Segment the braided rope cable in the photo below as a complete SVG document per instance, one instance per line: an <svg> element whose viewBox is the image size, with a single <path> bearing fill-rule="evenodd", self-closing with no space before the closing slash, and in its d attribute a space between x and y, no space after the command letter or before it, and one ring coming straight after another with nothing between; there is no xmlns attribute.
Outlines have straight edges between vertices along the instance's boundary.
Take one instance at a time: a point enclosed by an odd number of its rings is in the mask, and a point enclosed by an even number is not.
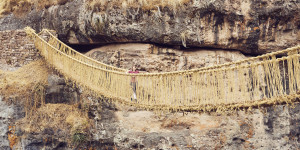
<svg viewBox="0 0 300 150"><path fill-rule="evenodd" d="M145 109L162 110L204 111L236 109L244 107L252 107L267 104L290 103L299 98L300 81L299 46L276 52L227 64L204 68L203 70L199 69L162 73L129 74L125 72L109 69L82 61L73 55L64 52L43 39L30 28L26 28L25 31L35 42L36 47L40 50L42 56L44 56L48 63L52 65L66 77L87 88L98 94L112 99L118 103L130 105ZM137 89L135 93L139 102L134 102L130 99L133 92L130 83L132 77L136 77L137 83ZM280 54L287 54L279 59L275 57Z"/></svg>

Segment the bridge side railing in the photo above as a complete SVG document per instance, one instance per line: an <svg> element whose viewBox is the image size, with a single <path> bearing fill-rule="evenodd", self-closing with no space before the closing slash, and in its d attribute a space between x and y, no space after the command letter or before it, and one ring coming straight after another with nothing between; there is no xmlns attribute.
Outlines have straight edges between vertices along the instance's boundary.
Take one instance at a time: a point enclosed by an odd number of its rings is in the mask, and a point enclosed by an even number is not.
<svg viewBox="0 0 300 150"><path fill-rule="evenodd" d="M88 64L97 66L103 68L107 69L108 70L113 70L123 72L128 72L128 70L120 68L115 67L98 61L86 56L86 55L80 53L75 50L69 46L62 42L54 35L48 30L47 29L43 29L41 32L41 33L45 33L44 32L49 35L50 35L48 40L47 42L58 50L59 50L64 53L70 56Z"/></svg>
<svg viewBox="0 0 300 150"><path fill-rule="evenodd" d="M211 68L175 72L159 73L129 74L125 72L107 69L88 62L85 62L71 54L65 53L40 37L33 30L28 30L29 34L34 40L36 46L47 61L68 78L81 85L101 95L111 98L117 102L148 109L186 110L207 111L214 109L223 109L243 107L249 107L264 104L286 102L299 97L300 80L299 47L292 48L283 51L283 57L277 58L275 54L269 54L264 57L255 58L253 62L240 61L244 63L232 63L235 65L221 65ZM134 91L131 82L134 77L136 80L136 91L137 101L132 100Z"/></svg>
<svg viewBox="0 0 300 150"><path fill-rule="evenodd" d="M177 71L169 72L170 74L187 72L202 71L213 69L219 69L241 65L249 64L262 61L269 60L273 59L273 57L283 56L287 56L288 54L295 53L299 53L299 46L294 47L284 50L265 54L255 57L253 57L241 60L222 64L208 67L196 68L194 69ZM119 71L124 72L128 72L128 70L126 69L118 68L111 65L108 65L104 63L100 62L78 52L61 41L47 29L43 29L42 32L45 32L50 35L50 38L48 42L53 46L59 50L77 59L92 65L97 65L97 66L105 68L105 69ZM161 73L156 73L159 74Z"/></svg>

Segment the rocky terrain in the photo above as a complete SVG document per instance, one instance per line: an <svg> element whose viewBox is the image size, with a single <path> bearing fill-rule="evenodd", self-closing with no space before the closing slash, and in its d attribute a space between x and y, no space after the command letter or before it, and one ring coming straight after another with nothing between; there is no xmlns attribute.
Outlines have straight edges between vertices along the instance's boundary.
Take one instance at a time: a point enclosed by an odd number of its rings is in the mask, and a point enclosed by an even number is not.
<svg viewBox="0 0 300 150"><path fill-rule="evenodd" d="M238 51L228 51L216 49L217 50L201 49L191 49L183 51L184 50L155 46L157 45L147 44L130 43L126 44L116 44L108 45L98 48L93 49L86 53L86 55L99 61L122 68L129 69L134 65L141 71L152 72L166 72L192 69L211 66L239 60L247 58L247 57Z"/></svg>
<svg viewBox="0 0 300 150"><path fill-rule="evenodd" d="M0 119L1 136L0 149L23 149L28 150L49 149L77 149L81 148L92 149L183 149L292 149L299 147L299 135L300 105L297 103L292 106L282 105L245 111L241 110L234 112L219 114L214 112L208 113L185 113L181 112L175 113L167 113L146 111L127 106L117 106L102 98L96 98L90 95L86 95L84 90L79 90L67 84L63 78L53 74L49 74L46 88L45 103L37 109L38 118L33 114L31 121L26 120L26 108L22 104L25 100L21 97L15 98L14 100L9 97L1 98L0 105L1 114ZM80 95L80 101L75 100L69 95ZM72 126L72 117L75 117L76 121ZM80 130L74 130L76 122ZM57 101L52 99L53 96L58 97ZM84 116L89 116L87 121ZM84 122L88 121L88 127ZM76 113L78 116L71 116ZM46 122L49 118L51 122Z"/></svg>
<svg viewBox="0 0 300 150"><path fill-rule="evenodd" d="M12 105L10 106L5 103L2 99L4 98L0 97L0 129L0 148L3 149L9 149L10 145L8 138L10 119L12 119L14 111Z"/></svg>
<svg viewBox="0 0 300 150"><path fill-rule="evenodd" d="M6 87L17 88L11 80L15 77L19 78L23 71L34 79L33 83L43 81L46 76L46 82L42 96L43 102L38 99L36 107L33 107L36 99L32 99L32 103L28 105L28 99L24 93L20 91L15 94L4 95L8 90L1 90L2 94L0 105L1 114L0 119L1 137L0 149L23 149L27 150L52 149L133 149L254 149L293 149L299 146L299 136L300 132L298 123L300 118L300 106L297 102L293 105L278 105L249 110L241 110L220 114L213 112L208 113L188 112L182 112L172 113L147 111L128 106L116 105L105 98L97 98L93 96L86 90L80 87L74 86L54 71L48 68L38 61L24 66L19 69L8 65L0 65L6 67L6 70L17 70L12 72L2 70L0 76L11 73L10 78L6 78ZM153 45L145 44L128 44L107 46L90 51L87 55L99 59L110 55L103 61L126 68L132 64L124 62L141 62L139 67L151 72L154 68L162 66L160 71L181 70L179 63L168 64L169 55L162 51L172 51L177 62L186 57L201 61L188 61L186 68L191 68L199 66L208 66L233 60L245 58L240 52L232 53L221 51L196 51L191 55L183 53L175 49L154 48ZM114 49L121 54L119 60L115 61L111 49ZM156 65L145 65L144 61L157 61ZM47 75L40 79L30 74L30 73ZM37 90L28 92L35 94ZM24 83L22 77L19 83ZM210 60L205 62L204 57ZM15 71L20 75L15 76ZM153 48L156 52L151 53Z"/></svg>
<svg viewBox="0 0 300 150"><path fill-rule="evenodd" d="M48 1L26 0L10 0L0 2L0 31L6 32L0 38L0 137L0 150L33 150L110 149L114 150L141 149L150 150L171 149L196 149L262 149L296 149L300 147L300 106L298 102L292 105L280 105L255 108L251 110L240 110L219 114L215 112L163 112L140 110L130 106L117 105L104 97L96 97L87 90L72 83L50 67L42 60L31 42L24 38L26 32L19 30L29 25L39 31L44 28L52 29L56 31L59 38L85 54L104 63L127 69L136 64L138 70L148 72L163 72L190 69L211 66L239 60L255 55L299 45L300 37L299 0L223 0L121 0L52 0Z"/></svg>
<svg viewBox="0 0 300 150"><path fill-rule="evenodd" d="M25 5L24 3L15 3L15 6L20 6L20 9L12 9L14 13L7 12L0 18L1 30L10 30L21 29L27 26L30 26L38 30L45 28L53 29L57 31L59 38L68 43L75 44L102 44L132 42L152 43L173 46L182 46L182 48L203 47L238 50L244 53L251 54L259 54L279 50L293 46L298 45L300 37L299 0L266 0L262 1L252 0L179 0L167 3L165 1L156 1L152 3L146 3L146 1L139 0L135 3L129 0L117 1L75 0L68 1L60 0L41 7L35 7L37 4Z"/></svg>

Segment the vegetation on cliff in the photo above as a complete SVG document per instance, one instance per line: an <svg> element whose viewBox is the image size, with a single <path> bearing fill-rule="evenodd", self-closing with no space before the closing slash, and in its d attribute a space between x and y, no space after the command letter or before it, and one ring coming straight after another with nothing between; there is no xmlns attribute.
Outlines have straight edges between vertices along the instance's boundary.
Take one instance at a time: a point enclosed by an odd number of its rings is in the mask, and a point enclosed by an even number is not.
<svg viewBox="0 0 300 150"><path fill-rule="evenodd" d="M179 7L183 5L187 4L192 1L190 0L120 0L87 0L87 4L88 8L99 11L104 10L111 7L134 8L141 8L144 10L150 10L154 9L158 10L167 6L171 9L175 10ZM18 16L22 16L23 14L27 13L33 9L33 8L37 9L41 9L48 8L51 6L56 5L62 5L69 1L73 1L71 0L8 0L4 1L0 1L0 17L8 14L13 13Z"/></svg>
<svg viewBox="0 0 300 150"><path fill-rule="evenodd" d="M87 0L89 8L99 11L107 9L109 7L119 7L117 6L124 8L140 8L144 10L148 10L157 9L163 8L167 6L172 9L175 10L179 7L185 4L187 4L192 1L190 0Z"/></svg>
<svg viewBox="0 0 300 150"><path fill-rule="evenodd" d="M35 85L40 84L46 84L49 70L48 70L44 61L39 60L39 61L34 62L24 66L19 69L15 71L1 71L0 69L0 94L4 96L10 96L18 94L19 95L29 95L26 93L30 93L33 88Z"/></svg>
<svg viewBox="0 0 300 150"><path fill-rule="evenodd" d="M89 119L86 113L81 111L76 105L60 104L46 104L35 110L35 112L31 115L27 117L20 120L16 123L18 127L22 127L22 131L26 134L27 133L31 134L32 133L42 133L46 131L54 132L53 134L57 133L56 136L60 137L64 141L68 142L69 144L73 143L75 147L76 146L80 145L88 140L88 135L89 129L92 124Z"/></svg>
<svg viewBox="0 0 300 150"><path fill-rule="evenodd" d="M6 15L10 13L14 13L17 16L21 16L26 13L30 11L34 8L38 9L42 9L47 8L53 5L60 5L64 4L69 1L72 1L70 0L2 0L4 1L0 1L0 17L4 15Z"/></svg>
<svg viewBox="0 0 300 150"><path fill-rule="evenodd" d="M46 88L48 84L48 77L51 72L44 60L38 60L24 66L14 71L8 71L0 70L0 95L4 97L4 101L20 105L24 108L25 117L17 120L14 126L10 126L13 130L9 135L10 147L12 148L18 143L18 139L36 132L38 134L45 133L45 135L41 135L45 143L51 142L48 134L59 137L70 146L74 146L77 147L88 140L89 136L89 129L92 124L86 111L80 109L80 104L77 103L73 104L54 104L46 103L45 100Z"/></svg>

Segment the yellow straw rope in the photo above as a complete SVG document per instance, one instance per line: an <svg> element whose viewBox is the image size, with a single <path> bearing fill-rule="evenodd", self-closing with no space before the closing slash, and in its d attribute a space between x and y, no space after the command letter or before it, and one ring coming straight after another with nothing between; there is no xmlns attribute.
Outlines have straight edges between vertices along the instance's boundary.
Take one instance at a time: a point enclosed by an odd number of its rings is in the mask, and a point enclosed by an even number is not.
<svg viewBox="0 0 300 150"><path fill-rule="evenodd" d="M32 28L26 27L26 32L34 41L36 47L49 64L53 66L67 78L93 91L98 95L102 95L122 104L132 105L140 108L156 110L171 110L176 111L180 110L189 111L209 111L214 110L223 111L227 109L234 109L242 107L249 107L262 105L295 101L299 97L300 75L299 54L300 46L239 61L216 66L189 70L159 73L128 74L127 70L114 67L94 60L79 53L60 41L47 30L42 30L50 37L47 41L40 37L41 33L37 34ZM132 100L134 92L131 83L132 76L136 78L136 101Z"/></svg>
<svg viewBox="0 0 300 150"><path fill-rule="evenodd" d="M120 71L123 72L127 72L128 70L111 66L95 60L80 53L70 47L64 43L62 42L48 30L47 29L43 29L38 35L42 35L45 32L50 35L50 39L48 41L49 45L50 44L57 49L67 54L72 56L72 57L77 59L83 62L103 68L110 70Z"/></svg>

